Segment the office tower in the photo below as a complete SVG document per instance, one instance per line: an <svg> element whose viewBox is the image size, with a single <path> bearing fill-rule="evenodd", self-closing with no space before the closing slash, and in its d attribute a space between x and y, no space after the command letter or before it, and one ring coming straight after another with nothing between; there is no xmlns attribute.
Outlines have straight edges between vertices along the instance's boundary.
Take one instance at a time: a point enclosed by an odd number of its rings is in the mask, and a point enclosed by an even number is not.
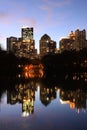
<svg viewBox="0 0 87 130"><path fill-rule="evenodd" d="M14 48L17 41L17 38L15 37L10 37L8 38L7 39L7 51L10 52L14 52Z"/></svg>
<svg viewBox="0 0 87 130"><path fill-rule="evenodd" d="M85 29L81 31L78 29L75 31L75 38L74 49L76 49L78 51L86 47L86 33Z"/></svg>
<svg viewBox="0 0 87 130"><path fill-rule="evenodd" d="M43 56L49 53L55 53L56 47L56 42L52 40L51 40L50 36L49 36L46 34L44 34L41 38L39 42L39 45L40 49L39 47L40 51L40 56Z"/></svg>
<svg viewBox="0 0 87 130"><path fill-rule="evenodd" d="M73 31L71 31L68 37L66 37L62 38L59 42L59 48L60 52L62 52L66 50L69 51L73 50L73 46L75 39L75 35Z"/></svg>
<svg viewBox="0 0 87 130"><path fill-rule="evenodd" d="M33 28L25 27L23 27L21 31L23 41L33 40Z"/></svg>
<svg viewBox="0 0 87 130"><path fill-rule="evenodd" d="M20 49L21 49L21 55L19 56L30 58L34 58L36 56L37 52L37 50L35 48L35 40L33 38L33 28L25 27L24 26L21 30L22 34L22 41Z"/></svg>
<svg viewBox="0 0 87 130"><path fill-rule="evenodd" d="M85 29L81 31L78 29L75 31L75 34L72 30L71 32L69 36L70 37L64 38L62 38L59 43L60 49L61 52L65 50L70 50L68 51L73 50L79 51L84 48L87 48L87 42L86 37L86 33Z"/></svg>
<svg viewBox="0 0 87 130"><path fill-rule="evenodd" d="M75 34L72 30L69 35L69 38L75 40Z"/></svg>
<svg viewBox="0 0 87 130"><path fill-rule="evenodd" d="M65 37L67 38L62 38L59 42L59 46L60 52L62 52L66 50L68 51L73 50L73 46L74 40L71 38L69 38Z"/></svg>
<svg viewBox="0 0 87 130"><path fill-rule="evenodd" d="M7 38L7 49L8 51L12 51L17 57L21 57L30 58L32 59L37 57L37 49L35 49L35 40L33 38L33 28L25 27L24 26L21 30L21 37L19 38L13 37Z"/></svg>

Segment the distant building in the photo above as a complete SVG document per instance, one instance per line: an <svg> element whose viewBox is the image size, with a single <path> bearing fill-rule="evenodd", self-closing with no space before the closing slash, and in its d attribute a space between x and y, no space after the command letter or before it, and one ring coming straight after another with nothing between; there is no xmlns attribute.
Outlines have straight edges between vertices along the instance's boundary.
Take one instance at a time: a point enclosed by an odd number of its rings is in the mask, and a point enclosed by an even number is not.
<svg viewBox="0 0 87 130"><path fill-rule="evenodd" d="M78 51L86 47L86 33L85 29L81 31L78 29L75 31L75 36L74 49L76 49Z"/></svg>
<svg viewBox="0 0 87 130"><path fill-rule="evenodd" d="M85 48L87 48L87 39L85 43Z"/></svg>
<svg viewBox="0 0 87 130"><path fill-rule="evenodd" d="M41 38L39 42L40 55L43 56L49 53L50 54L51 53L55 53L56 49L56 42L52 40L51 40L50 36L49 36L46 34L44 34Z"/></svg>
<svg viewBox="0 0 87 130"><path fill-rule="evenodd" d="M62 38L59 43L60 52L62 52L66 50L68 51L73 50L73 44L74 40L69 38Z"/></svg>
<svg viewBox="0 0 87 130"><path fill-rule="evenodd" d="M17 38L12 36L10 37L8 37L7 40L7 51L10 52L14 52L14 50L15 52L14 47L17 41Z"/></svg>
<svg viewBox="0 0 87 130"><path fill-rule="evenodd" d="M33 28L25 27L23 27L21 31L21 33L23 41L33 40Z"/></svg>
<svg viewBox="0 0 87 130"><path fill-rule="evenodd" d="M69 38L73 40L75 40L75 34L72 30L69 35Z"/></svg>
<svg viewBox="0 0 87 130"><path fill-rule="evenodd" d="M7 38L7 49L8 51L12 51L17 57L21 57L30 58L32 59L37 57L37 49L35 49L35 40L33 38L33 28L31 28L25 27L27 28L22 28L21 31L21 36L22 37L18 38L13 37Z"/></svg>
<svg viewBox="0 0 87 130"><path fill-rule="evenodd" d="M36 57L37 55L37 49L35 49L35 40L33 38L33 28L23 27L21 31L22 33L22 42L20 48L21 51L20 56L30 58L32 59Z"/></svg>
<svg viewBox="0 0 87 130"><path fill-rule="evenodd" d="M85 29L81 31L78 29L75 31L75 34L72 30L71 32L69 36L70 37L64 38L62 38L59 43L59 47L60 51L61 52L65 50L71 51L69 50L74 50L78 51L84 48L87 48L87 42L86 37L86 33Z"/></svg>

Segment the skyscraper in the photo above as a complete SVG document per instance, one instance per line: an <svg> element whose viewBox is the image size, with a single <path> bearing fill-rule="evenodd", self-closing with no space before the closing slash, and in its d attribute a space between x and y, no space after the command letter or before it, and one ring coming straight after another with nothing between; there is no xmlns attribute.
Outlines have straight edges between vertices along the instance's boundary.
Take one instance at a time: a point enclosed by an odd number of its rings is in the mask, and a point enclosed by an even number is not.
<svg viewBox="0 0 87 130"><path fill-rule="evenodd" d="M10 52L14 52L14 47L17 41L17 38L15 37L11 37L13 36L7 38L7 51Z"/></svg>
<svg viewBox="0 0 87 130"><path fill-rule="evenodd" d="M75 42L74 47L76 50L80 50L84 48L85 48L86 40L86 33L85 29L81 31L78 29L75 31Z"/></svg>
<svg viewBox="0 0 87 130"><path fill-rule="evenodd" d="M74 40L70 37L71 38L65 37L67 38L62 38L59 43L60 52L62 52L66 50L68 51L73 50L73 46Z"/></svg>
<svg viewBox="0 0 87 130"><path fill-rule="evenodd" d="M65 50L70 50L68 51L73 50L79 51L84 48L87 48L87 44L86 35L86 30L85 29L81 30L77 29L75 32L75 34L72 30L71 32L69 36L69 37L61 39L59 44L60 46L60 50L61 52Z"/></svg>
<svg viewBox="0 0 87 130"><path fill-rule="evenodd" d="M33 28L31 27L32 28L27 27L23 27L21 30L21 36L22 37L18 38L13 37L7 38L7 49L8 51L12 51L17 57L22 57L29 58L33 59L33 58L37 57L37 49L35 49L35 40L33 38Z"/></svg>
<svg viewBox="0 0 87 130"><path fill-rule="evenodd" d="M33 37L33 28L31 27L32 28L27 27L23 27L21 30L21 35L22 39L21 46L20 48L22 53L21 53L23 57L34 58L36 56L37 52L37 50L35 48L35 41Z"/></svg>
<svg viewBox="0 0 87 130"><path fill-rule="evenodd" d="M25 27L23 27L21 31L23 41L33 40L33 28Z"/></svg>
<svg viewBox="0 0 87 130"><path fill-rule="evenodd" d="M40 56L43 56L48 53L55 53L56 47L56 42L52 40L51 40L50 36L49 36L46 34L44 34L41 38L39 42L41 43L39 43L40 45Z"/></svg>

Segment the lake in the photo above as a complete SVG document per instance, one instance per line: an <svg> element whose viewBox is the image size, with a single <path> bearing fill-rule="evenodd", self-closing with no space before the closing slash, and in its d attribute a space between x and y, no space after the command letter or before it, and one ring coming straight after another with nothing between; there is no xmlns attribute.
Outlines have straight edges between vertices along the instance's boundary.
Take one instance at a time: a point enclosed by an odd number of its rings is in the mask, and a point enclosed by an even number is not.
<svg viewBox="0 0 87 130"><path fill-rule="evenodd" d="M77 83L78 87L77 87L73 89L71 87L67 89L64 88L57 85L53 85L53 88L52 85L53 81L49 86L40 80L33 79L30 79L30 80L26 82L22 82L22 81L17 83L10 81L12 82L5 82L5 80L1 81L0 84L1 88L0 89L0 130L27 130L87 130L87 92L86 86L84 89L84 86L80 87L79 88L80 83ZM67 88L67 84L65 84L66 88ZM49 81L47 80L48 84L50 80ZM71 84L68 85L72 86Z"/></svg>

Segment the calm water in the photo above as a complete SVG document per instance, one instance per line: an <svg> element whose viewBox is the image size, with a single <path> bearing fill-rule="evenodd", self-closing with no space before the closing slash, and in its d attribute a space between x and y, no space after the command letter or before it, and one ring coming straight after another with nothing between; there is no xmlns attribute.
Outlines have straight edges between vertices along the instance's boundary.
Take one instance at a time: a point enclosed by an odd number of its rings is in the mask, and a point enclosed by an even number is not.
<svg viewBox="0 0 87 130"><path fill-rule="evenodd" d="M50 88L44 85L43 83L34 81L30 81L26 83L20 83L13 85L15 86L13 90L7 89L1 90L0 95L0 130L26 130L87 130L87 107L86 103L87 97L87 91L82 88L78 88L73 90L67 89L69 90L66 90L57 86ZM9 85L13 88L12 84Z"/></svg>

